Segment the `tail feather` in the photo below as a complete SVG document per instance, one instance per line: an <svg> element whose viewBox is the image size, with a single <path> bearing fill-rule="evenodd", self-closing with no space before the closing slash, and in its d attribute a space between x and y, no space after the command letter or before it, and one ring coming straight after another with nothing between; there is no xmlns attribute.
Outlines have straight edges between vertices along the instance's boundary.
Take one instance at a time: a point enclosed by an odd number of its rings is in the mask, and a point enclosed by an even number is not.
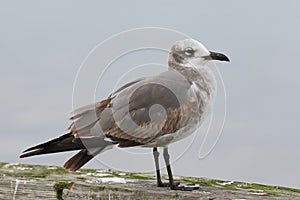
<svg viewBox="0 0 300 200"><path fill-rule="evenodd" d="M62 141L71 137L72 139L73 137L71 132L66 134L65 134L61 136L47 142L34 146L29 148L24 151L23 152L23 153L34 150L41 148L45 148L44 147L49 145L51 144L58 143Z"/></svg>
<svg viewBox="0 0 300 200"><path fill-rule="evenodd" d="M44 154L55 153L67 151L71 151L75 150L84 149L85 147L81 141L82 140L74 140L74 136L70 133L68 133L64 135L49 141L35 146L30 148L26 149L20 157L21 158L27 157Z"/></svg>
<svg viewBox="0 0 300 200"><path fill-rule="evenodd" d="M76 171L90 160L95 156L109 147L113 147L114 143L107 141L102 137L82 138L75 138L72 133L68 133L64 135L44 143L29 148L24 151L20 156L20 158L28 157L38 155L61 152L77 150L81 150L75 155L71 158L65 163L64 167L72 171Z"/></svg>
<svg viewBox="0 0 300 200"><path fill-rule="evenodd" d="M95 156L100 153L111 148L114 144L111 143L104 140L103 141L103 145L99 146L96 148L86 149L82 150L72 157L64 164L64 168L69 170L71 171L75 171L82 167L85 164Z"/></svg>
<svg viewBox="0 0 300 200"><path fill-rule="evenodd" d="M71 171L75 171L79 169L80 168L94 157L93 155L89 155L87 149L83 149L85 150L82 150L74 156L69 159L64 165L64 168L69 170Z"/></svg>

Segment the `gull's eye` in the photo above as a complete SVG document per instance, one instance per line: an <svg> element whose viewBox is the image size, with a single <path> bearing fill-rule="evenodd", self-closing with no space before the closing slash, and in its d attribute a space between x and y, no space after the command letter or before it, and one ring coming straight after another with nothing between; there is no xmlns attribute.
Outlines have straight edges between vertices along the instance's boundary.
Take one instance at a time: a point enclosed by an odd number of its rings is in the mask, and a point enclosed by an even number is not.
<svg viewBox="0 0 300 200"><path fill-rule="evenodd" d="M188 47L184 49L184 51L185 55L190 56L192 56L193 55L195 51L190 47Z"/></svg>

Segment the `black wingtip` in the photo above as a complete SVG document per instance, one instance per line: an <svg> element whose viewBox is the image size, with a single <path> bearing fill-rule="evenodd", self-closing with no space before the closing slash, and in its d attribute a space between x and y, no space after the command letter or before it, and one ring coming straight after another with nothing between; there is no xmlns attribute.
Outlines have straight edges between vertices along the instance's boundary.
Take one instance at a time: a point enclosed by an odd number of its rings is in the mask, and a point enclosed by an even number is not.
<svg viewBox="0 0 300 200"><path fill-rule="evenodd" d="M20 158L24 158L25 156L23 154L18 157Z"/></svg>
<svg viewBox="0 0 300 200"><path fill-rule="evenodd" d="M33 150L36 149L36 146L32 147L31 147L23 151L22 153L25 153Z"/></svg>
<svg viewBox="0 0 300 200"><path fill-rule="evenodd" d="M45 147L46 146L52 144L56 142L58 142L70 137L71 135L72 137L72 133L70 132L68 133L56 138L44 143L31 147L23 151L22 153L24 153L35 150L38 150Z"/></svg>
<svg viewBox="0 0 300 200"><path fill-rule="evenodd" d="M43 151L43 149L36 149L28 152L27 150L25 153L25 151L18 157L20 158L31 157L29 156L40 155Z"/></svg>

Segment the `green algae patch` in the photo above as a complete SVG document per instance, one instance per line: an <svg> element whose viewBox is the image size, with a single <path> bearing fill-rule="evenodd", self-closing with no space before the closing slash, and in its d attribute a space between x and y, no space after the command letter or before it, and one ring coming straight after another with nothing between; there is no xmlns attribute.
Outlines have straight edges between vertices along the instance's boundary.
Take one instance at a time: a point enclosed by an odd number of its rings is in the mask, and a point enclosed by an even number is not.
<svg viewBox="0 0 300 200"><path fill-rule="evenodd" d="M6 163L0 162L0 168L1 168L9 163Z"/></svg>
<svg viewBox="0 0 300 200"><path fill-rule="evenodd" d="M145 180L152 180L156 179L156 178L149 176L144 175L142 174L132 173L128 173L124 175L119 176L121 175L116 175L124 178L132 179Z"/></svg>
<svg viewBox="0 0 300 200"><path fill-rule="evenodd" d="M292 192L299 193L300 195L300 189L295 188L291 188L280 186L272 186L276 188L276 189Z"/></svg>
<svg viewBox="0 0 300 200"><path fill-rule="evenodd" d="M91 169L82 168L76 172L79 173L84 173L82 174L87 173L97 173L97 170L93 169Z"/></svg>
<svg viewBox="0 0 300 200"><path fill-rule="evenodd" d="M63 200L62 196L63 194L63 190L66 189L71 189L71 187L72 187L74 183L73 182L65 181L62 181L55 183L53 187L54 191L55 189L57 199L59 200Z"/></svg>
<svg viewBox="0 0 300 200"><path fill-rule="evenodd" d="M0 165L1 173L11 177L30 178L46 178L50 176L52 174L61 175L70 173L68 171L61 167L51 166L35 165L23 164L16 163L12 164L6 163L1 163Z"/></svg>

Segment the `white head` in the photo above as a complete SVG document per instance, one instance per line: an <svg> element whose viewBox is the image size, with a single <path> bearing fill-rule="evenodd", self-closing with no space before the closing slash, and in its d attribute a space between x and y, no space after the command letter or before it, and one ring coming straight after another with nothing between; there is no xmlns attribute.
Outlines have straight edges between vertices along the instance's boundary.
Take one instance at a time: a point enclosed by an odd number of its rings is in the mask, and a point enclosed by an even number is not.
<svg viewBox="0 0 300 200"><path fill-rule="evenodd" d="M199 42L193 39L186 39L175 42L171 49L169 57L169 66L172 66L172 64L183 66L188 66L192 65L195 67L199 67L204 66L207 61L212 60L226 61L229 62L229 59L223 54L209 51Z"/></svg>

